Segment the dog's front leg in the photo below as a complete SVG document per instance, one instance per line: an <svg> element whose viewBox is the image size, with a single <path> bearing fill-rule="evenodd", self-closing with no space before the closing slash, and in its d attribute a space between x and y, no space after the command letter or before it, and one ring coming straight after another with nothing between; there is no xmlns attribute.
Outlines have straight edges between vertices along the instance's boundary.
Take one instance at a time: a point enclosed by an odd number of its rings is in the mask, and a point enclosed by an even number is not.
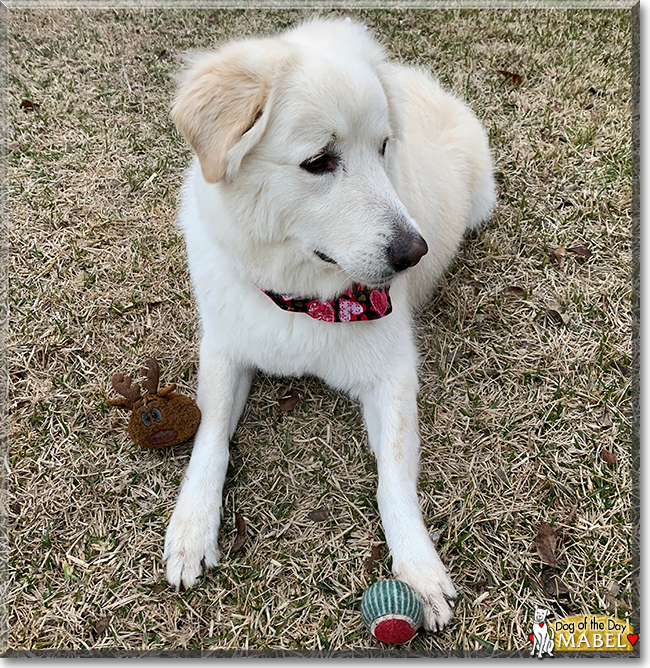
<svg viewBox="0 0 650 668"><path fill-rule="evenodd" d="M217 565L220 557L217 542L220 523L223 487L229 459L229 440L236 427L247 398L252 378L252 371L239 366L223 354L210 348L204 342L201 347L197 396L197 403L201 410L201 421L196 436L190 461L185 474L175 508L167 531L163 560L166 564L167 581L178 589L182 583L186 588L194 585L202 572Z"/></svg>
<svg viewBox="0 0 650 668"><path fill-rule="evenodd" d="M414 374L401 379L376 385L361 396L371 447L376 456L379 480L377 494L378 504L386 538L392 557L392 568L395 576L413 587L423 599L425 613L424 625L427 630L440 630L449 622L453 613L451 605L457 595L448 571L441 561L424 523L417 495L417 484L419 468L419 440L416 403L417 379Z"/></svg>

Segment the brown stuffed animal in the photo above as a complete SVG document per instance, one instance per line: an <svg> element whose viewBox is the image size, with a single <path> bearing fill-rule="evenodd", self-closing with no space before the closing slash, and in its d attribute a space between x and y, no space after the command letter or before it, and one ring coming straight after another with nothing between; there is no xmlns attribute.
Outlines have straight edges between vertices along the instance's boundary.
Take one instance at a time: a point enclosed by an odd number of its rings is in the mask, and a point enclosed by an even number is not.
<svg viewBox="0 0 650 668"><path fill-rule="evenodd" d="M189 439L197 431L201 417L200 409L191 398L174 392L176 385L172 383L158 392L159 364L153 359L148 359L140 372L148 378L142 384L146 391L142 397L140 385L132 383L131 378L120 373L113 374L111 381L113 388L125 398L107 400L108 404L132 411L128 426L128 432L133 442L144 448L160 448L179 444Z"/></svg>

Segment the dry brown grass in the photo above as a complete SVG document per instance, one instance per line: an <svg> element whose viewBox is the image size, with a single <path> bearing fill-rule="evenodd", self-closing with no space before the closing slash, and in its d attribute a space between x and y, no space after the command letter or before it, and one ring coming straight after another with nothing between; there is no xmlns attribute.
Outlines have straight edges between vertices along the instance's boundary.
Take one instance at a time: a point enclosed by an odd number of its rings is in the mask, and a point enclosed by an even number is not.
<svg viewBox="0 0 650 668"><path fill-rule="evenodd" d="M212 45L227 36L280 29L307 15L305 11L14 11L9 23L10 202L9 395L6 526L10 547L5 588L9 609L8 649L360 649L377 647L362 627L359 598L374 578L390 576L388 556L381 557L370 576L363 568L372 546L383 538L374 498L376 475L355 404L310 378L291 381L303 400L289 415L278 412L277 396L285 381L259 375L232 445L220 541L226 555L234 536L234 511L245 517L250 536L246 545L190 591L177 593L167 586L160 560L166 527L191 446L146 453L129 443L124 415L106 405L113 371L134 372L148 355L161 360L162 382L175 380L190 395L196 385L197 325L182 241L173 225L177 192L190 153L168 119L173 74L185 49ZM378 30L397 58L425 65L471 104L489 130L501 187L493 220L467 243L419 322L421 349L422 504L430 528L440 532L439 546L461 592L453 623L438 635L420 634L404 650L513 650L525 646L533 604L546 602L558 615L617 611L623 617L634 585L630 488L631 399L629 373L631 351L630 11L467 11L371 10L353 13ZM558 603L545 596L534 541L540 520L554 524L567 539L558 550L559 574L571 593ZM562 268L547 260L555 246L587 245L595 255L585 263L569 252ZM306 515L320 506L331 510L331 520L315 524ZM548 309L553 301L571 320L560 326ZM611 469L598 456L603 445L618 456ZM614 582L621 586L616 607L604 594ZM23 98L40 105L33 111L20 109ZM520 74L521 85L498 70Z"/></svg>

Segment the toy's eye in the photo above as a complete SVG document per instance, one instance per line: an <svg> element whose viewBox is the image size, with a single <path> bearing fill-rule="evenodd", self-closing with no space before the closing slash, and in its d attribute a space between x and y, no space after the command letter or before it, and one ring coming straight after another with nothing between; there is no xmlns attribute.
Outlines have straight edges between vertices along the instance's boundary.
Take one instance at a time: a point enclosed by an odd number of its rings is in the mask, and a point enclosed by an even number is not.
<svg viewBox="0 0 650 668"><path fill-rule="evenodd" d="M382 146L380 150L380 155L383 156L385 155L386 148L388 140L389 139L385 139Z"/></svg>
<svg viewBox="0 0 650 668"><path fill-rule="evenodd" d="M146 411L141 413L141 420L143 424L147 427L150 427L152 423L150 415L149 415Z"/></svg>
<svg viewBox="0 0 650 668"><path fill-rule="evenodd" d="M161 422L162 418L162 414L160 410L156 407L152 407L150 413L151 411L151 415L156 422Z"/></svg>

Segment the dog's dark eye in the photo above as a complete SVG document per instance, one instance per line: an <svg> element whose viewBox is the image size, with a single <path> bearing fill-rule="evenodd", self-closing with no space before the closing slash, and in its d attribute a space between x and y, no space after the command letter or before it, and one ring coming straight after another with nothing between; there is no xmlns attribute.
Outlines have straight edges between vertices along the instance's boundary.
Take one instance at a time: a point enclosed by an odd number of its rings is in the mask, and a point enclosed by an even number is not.
<svg viewBox="0 0 650 668"><path fill-rule="evenodd" d="M380 150L380 155L383 156L385 155L386 148L388 140L389 139L385 139Z"/></svg>
<svg viewBox="0 0 650 668"><path fill-rule="evenodd" d="M300 166L303 169L314 174L320 174L328 172L332 172L336 169L338 158L330 153L324 153L304 161Z"/></svg>

